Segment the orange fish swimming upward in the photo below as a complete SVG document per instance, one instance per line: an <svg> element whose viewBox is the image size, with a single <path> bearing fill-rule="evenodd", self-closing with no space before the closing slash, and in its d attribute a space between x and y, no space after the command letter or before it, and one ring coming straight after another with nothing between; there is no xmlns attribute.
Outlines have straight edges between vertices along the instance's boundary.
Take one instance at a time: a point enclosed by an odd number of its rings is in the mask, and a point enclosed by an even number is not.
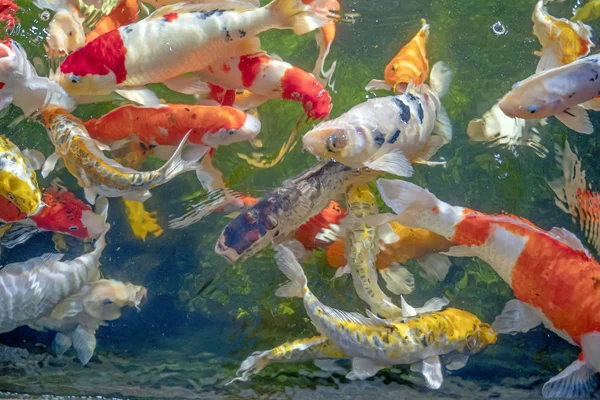
<svg viewBox="0 0 600 400"><path fill-rule="evenodd" d="M600 369L600 266L573 233L561 228L553 228L549 231L542 230L526 219L510 215L489 215L466 208L451 205L441 201L427 190L406 181L378 179L377 185L383 200L397 213L397 222L431 230L456 244L448 253L453 256L462 257L476 256L488 263L513 290L516 298L509 301L492 326L497 333L510 333L525 332L541 324L572 344L580 347L583 351L578 359L543 386L542 393L545 397L588 397L597 385L596 374Z"/></svg>
<svg viewBox="0 0 600 400"><path fill-rule="evenodd" d="M109 14L102 17L95 26L94 30L87 34L85 41L86 44L99 36L113 30L137 21L139 14L139 5L138 0L121 0L115 9Z"/></svg>
<svg viewBox="0 0 600 400"><path fill-rule="evenodd" d="M329 20L327 24L322 27L316 34L316 39L319 50L319 56L316 62L313 74L316 78L322 76L321 83L331 82L330 81L336 66L336 61L333 62L329 70L325 71L324 66L325 61L330 51L331 45L336 36L337 30L336 22L333 20ZM302 0L304 4L309 5L314 8L324 10L335 13L340 11L340 3L336 0Z"/></svg>
<svg viewBox="0 0 600 400"><path fill-rule="evenodd" d="M386 67L384 73L384 81L374 80L368 84L367 89L378 89L398 91L403 92L408 84L411 82L416 86L422 85L427 78L429 73L429 64L426 53L426 46L430 28L425 19L421 19L422 27L409 43L405 45Z"/></svg>

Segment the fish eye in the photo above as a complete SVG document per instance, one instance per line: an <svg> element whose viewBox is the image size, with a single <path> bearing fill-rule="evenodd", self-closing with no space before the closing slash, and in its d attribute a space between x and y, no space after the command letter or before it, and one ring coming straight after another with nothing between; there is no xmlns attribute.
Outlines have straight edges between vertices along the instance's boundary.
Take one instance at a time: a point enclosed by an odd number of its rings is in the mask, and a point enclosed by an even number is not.
<svg viewBox="0 0 600 400"><path fill-rule="evenodd" d="M394 65L392 65L391 70L393 72L397 71L396 70L396 66Z"/></svg>
<svg viewBox="0 0 600 400"><path fill-rule="evenodd" d="M235 134L235 130L229 130L228 133L230 135L234 135Z"/></svg>
<svg viewBox="0 0 600 400"><path fill-rule="evenodd" d="M479 341L477 337L476 336L472 336L468 338L467 342L467 346L470 350L474 350L478 348L479 346Z"/></svg>
<svg viewBox="0 0 600 400"><path fill-rule="evenodd" d="M527 107L527 111L531 114L533 114L539 109L537 108L539 107L535 106L532 105Z"/></svg>
<svg viewBox="0 0 600 400"><path fill-rule="evenodd" d="M328 152L333 153L335 153L339 151L338 144L338 136L336 135L330 135L327 139L327 144L326 142Z"/></svg>
<svg viewBox="0 0 600 400"><path fill-rule="evenodd" d="M80 83L80 77L75 75L71 75L70 78L70 82L74 84Z"/></svg>
<svg viewBox="0 0 600 400"><path fill-rule="evenodd" d="M70 226L68 229L71 231L78 231L79 229L79 227L75 226Z"/></svg>
<svg viewBox="0 0 600 400"><path fill-rule="evenodd" d="M109 305L114 303L109 299L104 299L103 301L103 305Z"/></svg>
<svg viewBox="0 0 600 400"><path fill-rule="evenodd" d="M521 85L521 81L518 81L520 82L515 82L517 83L513 84L512 89L516 89L517 88Z"/></svg>

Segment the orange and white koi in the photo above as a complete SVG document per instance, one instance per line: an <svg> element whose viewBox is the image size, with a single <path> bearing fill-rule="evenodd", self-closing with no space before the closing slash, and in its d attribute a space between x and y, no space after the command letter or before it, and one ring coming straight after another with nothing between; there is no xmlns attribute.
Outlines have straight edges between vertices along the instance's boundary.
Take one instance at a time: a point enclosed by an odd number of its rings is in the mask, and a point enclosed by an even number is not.
<svg viewBox="0 0 600 400"><path fill-rule="evenodd" d="M125 307L133 307L139 310L139 306L146 297L147 289L141 286L114 280L101 279L81 287L78 292L64 299L56 305L49 315L40 318L29 326L37 330L49 330L58 331L52 345L53 349L57 356L62 356L71 346L76 351L78 358L83 365L87 364L91 358L96 348L96 332L100 326L106 325L105 321L112 321L118 319L121 315L121 309Z"/></svg>
<svg viewBox="0 0 600 400"><path fill-rule="evenodd" d="M121 0L118 4L109 14L102 17L95 25L93 30L85 36L85 44L95 39L99 36L126 25L136 22L139 16L139 0Z"/></svg>
<svg viewBox="0 0 600 400"><path fill-rule="evenodd" d="M8 107L11 103L23 110L24 114L28 116L49 104L59 105L64 108L70 110L75 109L75 103L58 84L45 77L39 77L32 64L28 61L26 52L20 44L10 38L0 42L0 109Z"/></svg>
<svg viewBox="0 0 600 400"><path fill-rule="evenodd" d="M556 160L563 173L562 177L548 183L550 187L556 195L555 202L558 207L565 212L571 215L574 223L578 222L586 238L596 251L600 253L600 195L597 191L592 191L586 180L586 174L582 167L581 161L578 158L576 152L572 150L567 141L563 150L557 145L555 146Z"/></svg>
<svg viewBox="0 0 600 400"><path fill-rule="evenodd" d="M319 81L311 74L284 61L262 54L252 54L239 57L222 58L195 75L212 84L205 91L210 93L211 99L216 101L227 99L227 94L223 95L219 88L238 91L248 90L255 96L254 106L258 98L260 103L270 99L282 99L300 102L309 118L317 120L328 116L332 108L331 99L327 91Z"/></svg>
<svg viewBox="0 0 600 400"><path fill-rule="evenodd" d="M413 172L412 163L426 163L441 147L452 139L452 127L438 96L444 95L449 83L451 72L442 62L435 64L432 74L432 80L441 92L437 92L425 85L410 89L405 93L400 95L370 99L354 107L337 118L320 123L303 137L304 148L310 153L318 157L335 160L353 168L365 167L378 171L383 171L397 175L409 177Z"/></svg>
<svg viewBox="0 0 600 400"><path fill-rule="evenodd" d="M317 59L313 73L314 76L319 78L322 84L330 83L333 87L331 80L336 67L337 61L333 61L329 70L325 71L324 67L326 59L329 54L332 44L336 36L337 30L337 26L335 21L331 20L316 33L316 39L319 50L319 55ZM336 13L340 11L340 3L336 0L303 0L303 3L315 8L323 10L332 13Z"/></svg>
<svg viewBox="0 0 600 400"><path fill-rule="evenodd" d="M239 2L226 2L219 5L183 3L160 8L148 17L140 21L103 34L67 56L53 78L72 95L105 95L117 90L118 94L136 99L145 98L150 102L156 103L158 99L147 89L140 87L149 83L162 82L183 93L191 94L195 93L194 83L198 80L179 76L186 73L202 70L218 59L234 55L252 54L260 50L260 41L255 35L269 29L292 29L300 35L324 25L328 18L297 0L275 0L261 9ZM132 92L126 90L138 88Z"/></svg>
<svg viewBox="0 0 600 400"><path fill-rule="evenodd" d="M86 199L93 205L97 195L108 197L122 197L132 200L143 202L151 196L149 189L156 187L169 181L178 175L187 171L197 170L196 162L200 157L187 161L182 158L183 147L188 136L186 135L174 154L164 166L154 171L142 172L128 168L106 157L87 131L83 122L60 108L51 107L42 111L42 121L52 142L55 146L56 152L47 159L43 169L42 175L47 176L54 168L59 158L63 161L67 169L77 180L79 185L84 188Z"/></svg>
<svg viewBox="0 0 600 400"><path fill-rule="evenodd" d="M316 215L312 217L305 223L299 227L295 234L295 239L299 241L307 251L328 246L332 240L336 240L337 235L333 230L339 225L346 215L346 211L342 208L340 204L331 200L326 208Z"/></svg>
<svg viewBox="0 0 600 400"><path fill-rule="evenodd" d="M583 56L587 56L594 45L591 40L592 36L592 28L580 21L572 22L564 18L556 18L550 15L544 6L545 0L539 0L536 4L532 17L533 24L534 24L533 32L542 46L542 50L534 54L541 57L537 67L536 72L540 72L558 66L568 64Z"/></svg>
<svg viewBox="0 0 600 400"><path fill-rule="evenodd" d="M439 200L427 190L408 182L379 179L377 185L384 201L398 215L394 218L400 223L430 230L457 244L446 253L452 256L476 256L488 263L513 290L517 299L509 301L492 326L497 333L525 332L541 323L565 340L582 348L582 355L558 375L544 385L541 393L546 397L571 397L588 396L594 389L597 383L595 375L600 369L600 298L597 293L600 280L600 265L594 260L575 235L563 228L554 228L549 231L542 230L526 219L510 215L489 215L466 208L450 205Z"/></svg>
<svg viewBox="0 0 600 400"><path fill-rule="evenodd" d="M384 81L376 80L372 80L365 89L370 90L378 89L387 90L392 90L395 92L403 92L411 81L414 86L418 86L424 83L429 74L429 64L426 53L426 46L430 27L423 18L421 21L422 27L412 39L410 42L405 45L386 67L384 71Z"/></svg>
<svg viewBox="0 0 600 400"><path fill-rule="evenodd" d="M585 109L600 110L600 98L596 97L600 94L600 54L594 54L577 60L564 66L560 66L537 73L514 85L511 90L499 101L499 106L503 113L509 117L527 119L539 119L554 116L569 128L579 133L590 134L595 131Z"/></svg>
<svg viewBox="0 0 600 400"><path fill-rule="evenodd" d="M25 213L20 212L16 206L11 203L4 197L0 197L0 221L9 223L13 223L0 238L0 245L7 248L12 248L26 241L34 235L40 232L46 231L69 235L83 240L88 239L98 239L105 228L103 216L97 214L86 204L59 184L54 183L44 191L42 199L44 206L36 215L28 217Z"/></svg>

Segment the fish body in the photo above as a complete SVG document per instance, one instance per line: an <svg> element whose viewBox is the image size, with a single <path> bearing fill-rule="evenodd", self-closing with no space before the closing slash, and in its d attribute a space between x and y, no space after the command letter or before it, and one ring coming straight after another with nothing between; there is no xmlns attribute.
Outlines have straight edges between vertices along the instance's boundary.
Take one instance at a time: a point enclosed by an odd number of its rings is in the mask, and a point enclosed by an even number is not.
<svg viewBox="0 0 600 400"><path fill-rule="evenodd" d="M489 215L465 208L453 206L441 201L428 191L408 182L379 180L378 186L384 200L398 215L399 223L425 228L445 237L457 245L447 253L456 256L476 256L488 263L513 290L517 299L508 302L502 315L497 318L492 327L500 333L524 332L541 323L564 339L582 348L582 355L568 368L544 385L542 392L545 397L570 397L591 392L595 386L595 373L600 370L600 358L596 351L600 341L600 298L597 293L597 283L600 279L600 266L590 255L575 235L565 229L555 228L549 231L542 230L526 219L508 215Z"/></svg>
<svg viewBox="0 0 600 400"><path fill-rule="evenodd" d="M49 104L59 105L64 108L71 110L75 108L75 103L59 85L48 78L38 76L32 64L28 61L26 52L20 44L10 38L0 42L0 109L4 109L12 103L23 110L24 114L28 116Z"/></svg>
<svg viewBox="0 0 600 400"><path fill-rule="evenodd" d="M252 141L260 131L260 121L253 116L231 107L202 106L181 104L170 104L165 106L153 107L139 107L132 105L126 105L113 110L99 118L86 121L85 127L92 138L107 144L128 139L133 139L148 145L157 146L161 145L178 146L189 131L188 143L208 146L213 148L238 142L247 141Z"/></svg>
<svg viewBox="0 0 600 400"><path fill-rule="evenodd" d="M563 176L555 180L547 183L556 195L555 200L556 205L566 213L571 215L574 223L578 223L586 238L598 253L600 253L600 194L590 189L586 180L586 172L582 168L582 163L578 158L576 152L572 150L568 142L566 142L564 149L556 145L555 150L557 163L563 172Z"/></svg>
<svg viewBox="0 0 600 400"><path fill-rule="evenodd" d="M330 82L336 66L336 61L333 62L329 70L325 71L324 67L326 58L329 54L332 44L335 39L337 31L337 25L335 21L331 20L315 34L318 47L319 47L319 54L312 74L316 77L321 77L320 81L324 84ZM340 11L340 3L336 0L302 0L304 4L309 5L314 8L324 10L331 13L336 13Z"/></svg>
<svg viewBox="0 0 600 400"><path fill-rule="evenodd" d="M105 237L108 225L105 230L96 242L93 251L69 261L61 261L63 254L46 254L21 263L8 264L0 270L0 286L2 293L0 297L0 332L8 332L20 326L27 325L33 323L41 317L50 315L55 306L67 297L76 293L81 287L90 282L100 279L99 261L106 244Z"/></svg>
<svg viewBox="0 0 600 400"><path fill-rule="evenodd" d="M527 146L533 149L539 157L545 158L549 150L541 144L541 138L537 129L538 124L543 125L545 121L536 119L532 119L510 118L503 113L496 103L490 110L483 114L482 119L474 119L469 122L467 129L467 134L471 141L480 142L486 142L492 146L507 148L515 154L517 154L517 148L521 146Z"/></svg>
<svg viewBox="0 0 600 400"><path fill-rule="evenodd" d="M437 150L451 139L451 126L446 116L443 123L437 125L440 135L432 135L438 120L446 115L437 96L428 86L423 85L418 89L412 89L400 95L370 99L354 107L339 117L319 124L303 137L304 148L314 156L335 160L353 168L365 167L402 176L411 176L413 171L411 164L416 162L425 163ZM443 69L444 80L448 81L450 71L441 65L436 63L436 77L438 69Z"/></svg>
<svg viewBox="0 0 600 400"><path fill-rule="evenodd" d="M263 197L252 207L243 211L225 227L218 240L215 249L216 253L224 257L230 262L234 262L240 259L246 259L272 244L277 244L283 242L305 222L328 206L330 200L342 196L347 186L352 183L364 182L376 175L376 173L362 170L356 170L339 163L331 162L324 162L294 177L284 181L282 185Z"/></svg>
<svg viewBox="0 0 600 400"><path fill-rule="evenodd" d="M556 18L550 15L544 6L544 0L539 0L536 4L532 17L534 25L533 31L542 46L542 52L536 52L541 58L536 73L555 66L568 64L583 56L587 56L594 45L591 40L592 34L592 29L580 21L572 22L564 18Z"/></svg>
<svg viewBox="0 0 600 400"><path fill-rule="evenodd" d="M105 321L112 321L118 319L121 315L121 308L128 306L137 308L147 295L147 289L141 286L114 280L101 279L87 284L79 289L76 293L64 299L54 307L50 315L38 319L35 323L29 324L33 328L39 330L52 330L58 332L52 345L53 349L58 356L62 355L72 346L77 353L79 361L84 365L88 363L96 348L96 331L101 325L106 325Z"/></svg>
<svg viewBox="0 0 600 400"><path fill-rule="evenodd" d="M258 351L251 354L247 359L243 361L236 373L237 377L233 379L230 383L237 381L247 381L249 377L258 373L270 364L285 363L301 363L326 359L342 359L349 358L325 336L315 336L308 338L304 338L284 343L270 350L264 351Z"/></svg>
<svg viewBox="0 0 600 400"><path fill-rule="evenodd" d="M290 250L280 245L277 249L276 260L280 269L291 281L278 289L276 295L282 297L303 297L304 306L309 317L321 335L325 336L345 354L353 359L353 370L347 375L347 379L364 379L376 374L378 370L397 364L416 364L422 361L422 370L429 386L438 389L442 383L441 366L438 356L456 352L465 355L476 353L496 341L496 334L488 324L484 324L474 315L464 311L452 308L437 312L429 311L448 303L440 299L430 302L423 314L417 314L414 308L411 317L392 319L381 319L371 314L367 317L357 313L349 313L329 307L320 302L309 290L303 270ZM407 312L410 306L406 306Z"/></svg>
<svg viewBox="0 0 600 400"><path fill-rule="evenodd" d="M62 63L55 78L69 93L77 95L107 95L118 88L137 87L151 83L165 82L186 73L202 70L217 59L234 55L250 54L260 50L260 41L253 36L270 28L293 29L297 34L305 33L326 23L328 19L297 0L275 0L265 7L257 8L240 3L223 3L221 8L215 5L183 3L160 8L147 18L101 35L69 55Z"/></svg>
<svg viewBox="0 0 600 400"><path fill-rule="evenodd" d="M426 46L429 35L430 27L423 18L421 21L422 27L412 39L399 52L390 62L386 67L384 73L384 79L395 91L399 85L407 85L411 82L416 86L423 84L427 78L429 73L429 63L427 57Z"/></svg>
<svg viewBox="0 0 600 400"><path fill-rule="evenodd" d="M584 5L576 9L575 14L572 18L573 21L590 21L596 19L600 16L600 1L596 0L588 0Z"/></svg>
<svg viewBox="0 0 600 400"><path fill-rule="evenodd" d="M270 99L280 99L296 101L301 103L307 115L313 119L322 119L329 115L332 108L331 99L327 91L319 81L311 74L282 60L276 59L263 54L252 54L239 57L232 57L220 59L195 75L223 89L240 91L247 90L264 101ZM219 100L220 92L212 89L212 100Z"/></svg>
<svg viewBox="0 0 600 400"><path fill-rule="evenodd" d="M68 54L74 50L84 45L86 36L84 24L85 18L81 14L79 9L77 0L34 0L34 5L41 9L48 9L54 11L54 15L48 26L45 49L50 58L58 58Z"/></svg>
<svg viewBox="0 0 600 400"><path fill-rule="evenodd" d="M359 297L369 305L373 313L385 318L393 318L402 317L402 310L392 302L389 296L384 293L378 284L376 263L379 250L378 243L380 239L380 234L376 226L363 222L364 218L379 214L374 194L367 185L353 185L348 188L346 195L350 221L346 235L346 244L345 253L355 289Z"/></svg>
<svg viewBox="0 0 600 400"><path fill-rule="evenodd" d="M16 145L3 135L0 135L0 195L15 205L19 211L27 216L31 216L36 214L43 208L42 194L39 188L35 171L32 162L43 161L41 155L38 155L42 160L28 160ZM28 153L31 155L38 153ZM2 219L6 222L12 222L6 220Z"/></svg>
<svg viewBox="0 0 600 400"><path fill-rule="evenodd" d="M89 42L101 35L123 26L128 25L137 21L139 16L139 4L138 0L121 0L118 4L109 14L102 17L95 25L94 29L85 36L85 43Z"/></svg>
<svg viewBox="0 0 600 400"><path fill-rule="evenodd" d="M157 170L145 172L137 171L123 166L105 156L86 130L83 122L59 108L47 108L42 115L43 123L52 142L55 146L57 152L48 159L55 164L60 156L68 170L78 181L79 185L83 187L86 193L86 197L93 205L96 195L100 195L108 197L124 197L130 200L143 201L150 197L149 189L153 188L169 181L179 174L187 171L196 170L195 160L188 162L181 159L182 142L173 156L164 166ZM44 170L48 172L53 169L53 165L47 161Z"/></svg>
<svg viewBox="0 0 600 400"><path fill-rule="evenodd" d="M500 109L509 117L527 119L539 119L554 116L569 128L581 133L589 134L593 132L593 127L584 108L599 109L595 100L600 92L600 55L596 54L576 60L569 64L550 69L537 73L514 85L512 89L499 102Z"/></svg>
<svg viewBox="0 0 600 400"><path fill-rule="evenodd" d="M307 250L311 250L325 247L331 243L332 238L336 237L334 231L346 215L346 211L342 208L340 204L331 200L326 208L316 215L310 218L307 222L300 226L296 232L295 237L304 247Z"/></svg>
<svg viewBox="0 0 600 400"><path fill-rule="evenodd" d="M19 6L13 2L9 0L0 0L0 22L5 22L7 29L13 29L18 21L15 17L15 15L19 8Z"/></svg>

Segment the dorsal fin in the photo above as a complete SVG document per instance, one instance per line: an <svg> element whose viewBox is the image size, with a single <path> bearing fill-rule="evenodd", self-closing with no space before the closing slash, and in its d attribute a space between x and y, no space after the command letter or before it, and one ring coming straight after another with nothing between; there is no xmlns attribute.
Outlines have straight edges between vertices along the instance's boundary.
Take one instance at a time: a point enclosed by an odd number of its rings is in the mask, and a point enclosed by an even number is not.
<svg viewBox="0 0 600 400"><path fill-rule="evenodd" d="M178 3L161 7L147 17L147 19L152 19L161 18L168 14L184 14L194 12L208 12L216 10L225 10L246 11L256 9L255 2L247 1L237 1L227 1L208 3Z"/></svg>
<svg viewBox="0 0 600 400"><path fill-rule="evenodd" d="M359 313L353 312L347 312L340 310L329 308L326 312L332 317L339 321L344 322L348 322L364 326L393 328L394 326L389 322L378 317L373 318L369 318Z"/></svg>
<svg viewBox="0 0 600 400"><path fill-rule="evenodd" d="M553 227L549 232L552 237L561 242L576 250L583 251L586 255L590 256L589 252L584 246L578 237L574 234L566 229L557 227Z"/></svg>
<svg viewBox="0 0 600 400"><path fill-rule="evenodd" d="M44 265L52 264L59 261L63 258L64 254L52 253L48 253L41 256L33 258L27 261L20 263L16 263L8 264L0 269L0 275L5 274L19 274L23 272L29 272L39 266Z"/></svg>

